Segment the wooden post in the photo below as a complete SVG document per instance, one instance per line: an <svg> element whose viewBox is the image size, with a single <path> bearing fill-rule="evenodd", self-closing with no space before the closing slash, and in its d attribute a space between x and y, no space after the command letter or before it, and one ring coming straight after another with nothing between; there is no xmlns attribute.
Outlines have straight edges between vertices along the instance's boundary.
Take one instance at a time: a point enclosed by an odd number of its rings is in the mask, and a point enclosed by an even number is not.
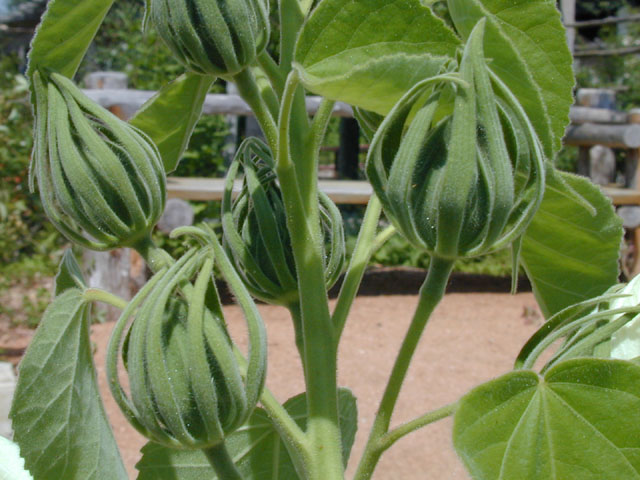
<svg viewBox="0 0 640 480"><path fill-rule="evenodd" d="M336 159L336 172L338 178L353 179L358 179L359 161L359 127L357 121L352 118L341 118L339 130L340 136L340 143Z"/></svg>
<svg viewBox="0 0 640 480"><path fill-rule="evenodd" d="M638 167L638 161L640 157L640 148L633 148L628 150L628 152L625 167L625 172L626 186L637 190L640 185L640 173ZM629 123L640 125L640 109L632 109L629 113Z"/></svg>
<svg viewBox="0 0 640 480"><path fill-rule="evenodd" d="M563 21L565 25L573 25L575 22L575 0L561 0L560 4L562 15ZM567 42L569 49L572 54L574 53L574 48L576 32L575 28L571 26L566 27L566 32Z"/></svg>

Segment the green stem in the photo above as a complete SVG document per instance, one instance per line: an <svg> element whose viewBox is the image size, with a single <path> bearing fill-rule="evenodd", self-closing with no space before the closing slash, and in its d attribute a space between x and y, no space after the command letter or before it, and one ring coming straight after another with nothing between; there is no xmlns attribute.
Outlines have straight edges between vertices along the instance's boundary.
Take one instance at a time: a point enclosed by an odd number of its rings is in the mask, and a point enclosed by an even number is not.
<svg viewBox="0 0 640 480"><path fill-rule="evenodd" d="M280 47L279 51L280 59L280 69L286 75L291 69L295 46L299 31L304 21L304 14L301 9L299 0L279 0L280 39Z"/></svg>
<svg viewBox="0 0 640 480"><path fill-rule="evenodd" d="M175 261L166 251L155 246L150 234L133 247L143 258L153 273L155 273L162 268L171 266Z"/></svg>
<svg viewBox="0 0 640 480"><path fill-rule="evenodd" d="M308 443L304 433L290 415L267 388L264 388L260 401L273 423L275 428L283 441L291 457L297 472L300 478L306 478L308 475L307 467L310 463Z"/></svg>
<svg viewBox="0 0 640 480"><path fill-rule="evenodd" d="M276 63L265 49L257 58L259 64L269 79L278 97L281 98L284 90L285 78Z"/></svg>
<svg viewBox="0 0 640 480"><path fill-rule="evenodd" d="M294 326L295 340L296 346L301 359L304 363L304 341L302 327L302 317L301 310L299 302L295 302L288 307L292 320Z"/></svg>
<svg viewBox="0 0 640 480"><path fill-rule="evenodd" d="M376 231L378 222L382 209L379 199L373 194L366 209L355 247L343 282L340 291L336 305L333 312L332 319L334 325L338 336L340 336L344 328L348 314L356 295L369 259L371 254L371 247Z"/></svg>
<svg viewBox="0 0 640 480"><path fill-rule="evenodd" d="M311 139L311 148L312 152L317 153L319 150L326 134L327 128L333 112L333 108L335 104L335 101L323 98L313 119L310 135Z"/></svg>
<svg viewBox="0 0 640 480"><path fill-rule="evenodd" d="M202 450L215 471L219 479L230 480L243 480L243 477L236 467L233 460L228 451L223 441L222 443L215 446Z"/></svg>
<svg viewBox="0 0 640 480"><path fill-rule="evenodd" d="M297 75L294 70L289 76L284 94L278 123L279 129L279 143L277 153L277 171L287 215L287 223L298 276L300 297L304 354L304 369L308 409L307 436L310 442L311 458L308 480L335 480L343 478L343 470L337 399L337 347L335 333L330 315L324 276L323 253L323 240L319 224L305 209L289 148L291 112L297 84Z"/></svg>
<svg viewBox="0 0 640 480"><path fill-rule="evenodd" d="M121 310L125 309L128 303L127 301L109 292L96 288L89 288L83 291L83 297L87 302L96 301L108 304L113 306Z"/></svg>
<svg viewBox="0 0 640 480"><path fill-rule="evenodd" d="M233 81L235 82L241 96L246 101L253 111L264 133L270 148L275 151L278 136L275 121L271 114L267 105L262 97L252 72L248 67L233 77Z"/></svg>
<svg viewBox="0 0 640 480"><path fill-rule="evenodd" d="M314 221L319 221L318 216L318 189L317 176L320 148L325 137L327 128L329 123L335 102L323 98L315 115L309 130L305 135L303 151L296 160L296 167L301 191L304 192L303 200L305 208ZM297 112L298 111L294 109L294 119ZM296 74L296 82L298 81Z"/></svg>
<svg viewBox="0 0 640 480"><path fill-rule="evenodd" d="M411 360L419 342L422 333L433 311L443 297L453 265L453 261L436 257L432 257L427 277L420 290L418 304L411 323L401 346L386 387L364 452L354 478L356 480L370 479L377 463L384 450L381 446L380 439L388 432L391 419L402 385L407 373Z"/></svg>
<svg viewBox="0 0 640 480"><path fill-rule="evenodd" d="M458 401L444 406L429 412L411 421L405 423L391 430L379 438L379 448L381 451L385 451L401 438L425 426L450 416L454 414L458 406Z"/></svg>
<svg viewBox="0 0 640 480"><path fill-rule="evenodd" d="M372 245L370 251L370 256L385 244L391 237L397 233L396 229L393 225L389 225L383 230L375 237Z"/></svg>

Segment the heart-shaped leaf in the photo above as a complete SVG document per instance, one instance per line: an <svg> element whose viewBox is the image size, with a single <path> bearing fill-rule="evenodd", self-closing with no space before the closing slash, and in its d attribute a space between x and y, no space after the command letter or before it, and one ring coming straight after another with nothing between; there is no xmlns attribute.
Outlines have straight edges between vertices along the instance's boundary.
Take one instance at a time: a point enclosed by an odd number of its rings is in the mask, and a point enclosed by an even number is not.
<svg viewBox="0 0 640 480"><path fill-rule="evenodd" d="M565 129L569 122L569 109L573 101L572 92L574 81L572 69L572 57L566 44L565 33L555 1L545 0L448 0L449 12L458 32L466 39L480 19L486 18L484 45L485 56L490 59L489 66L509 87L521 103L530 118L543 145L545 153L550 160L560 148Z"/></svg>
<svg viewBox="0 0 640 480"><path fill-rule="evenodd" d="M188 73L182 75L172 82L163 87L160 91L147 101L130 121L130 123L144 132L154 141L160 152L166 173L172 172L177 166L182 154L186 148L194 128L201 115L202 106L204 102L208 91L214 79L213 77Z"/></svg>
<svg viewBox="0 0 640 480"><path fill-rule="evenodd" d="M456 50L461 42L446 25L418 0L391 0L383 2L376 0L323 0L317 7L304 25L296 46L294 62L304 84L312 92L385 115L400 97L412 86L419 81L437 74L449 60L455 57Z"/></svg>
<svg viewBox="0 0 640 480"><path fill-rule="evenodd" d="M68 289L47 308L37 331L20 365L20 373L11 412L16 441L19 445L28 469L36 479L93 480L112 479L128 479L100 398L93 361L87 314L88 307L79 289Z"/></svg>
<svg viewBox="0 0 640 480"><path fill-rule="evenodd" d="M246 424L230 436L226 443L229 451L243 477L248 480L294 480L299 478L288 453L266 412L261 408L256 408ZM216 478L206 457L201 451L173 450L150 442L142 448L143 457L136 466L140 472L137 480L199 480L203 478ZM343 445L343 459L346 465L357 428L357 416L356 399L348 389L339 389L339 411ZM298 424L304 428L306 421L306 403L304 393L285 401L284 407Z"/></svg>
<svg viewBox="0 0 640 480"><path fill-rule="evenodd" d="M455 416L453 436L455 448L475 480L640 480L640 367L624 360L578 359L560 363L550 369L542 380L534 371L515 371L478 387L462 398Z"/></svg>
<svg viewBox="0 0 640 480"><path fill-rule="evenodd" d="M618 280L618 252L623 233L621 220L616 215L610 202L590 180L549 168L544 199L526 232L522 242L521 258L527 274L532 283L535 295L544 314L548 317L568 306L602 294Z"/></svg>

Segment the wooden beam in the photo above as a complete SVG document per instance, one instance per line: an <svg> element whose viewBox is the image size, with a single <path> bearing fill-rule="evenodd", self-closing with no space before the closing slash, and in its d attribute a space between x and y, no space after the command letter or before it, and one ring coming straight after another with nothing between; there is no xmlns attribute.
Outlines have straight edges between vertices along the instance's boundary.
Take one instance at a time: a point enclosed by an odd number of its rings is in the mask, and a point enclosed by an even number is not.
<svg viewBox="0 0 640 480"><path fill-rule="evenodd" d="M570 121L574 124L594 123L603 124L627 124L629 121L629 115L625 112L617 111L604 108L596 108L573 105L570 110Z"/></svg>
<svg viewBox="0 0 640 480"><path fill-rule="evenodd" d="M640 52L640 44L635 46L625 47L609 49L593 49L577 50L573 52L574 57L585 57L608 56L612 56L632 54Z"/></svg>
<svg viewBox="0 0 640 480"><path fill-rule="evenodd" d="M622 17L612 17L612 16L601 19L588 20L584 21L566 22L565 25L566 28L581 28L598 26L628 22L640 22L640 14L634 14Z"/></svg>
<svg viewBox="0 0 640 480"><path fill-rule="evenodd" d="M627 188L611 187L602 187L602 190L605 195L611 199L614 205L640 205L640 190L631 189Z"/></svg>
<svg viewBox="0 0 640 480"><path fill-rule="evenodd" d="M178 198L196 201L220 201L223 195L225 179L221 178L181 177L169 177L167 181L167 189L169 198ZM372 188L368 182L364 181L338 180L319 180L319 189L327 194L334 202L342 204L367 204L372 193ZM235 180L234 185L234 194L239 193L241 186L241 180Z"/></svg>
<svg viewBox="0 0 640 480"><path fill-rule="evenodd" d="M118 107L126 118L131 118L139 108L157 92L142 90L116 89L84 89L84 93L93 101L108 109ZM254 114L247 104L239 95L227 94L208 94L203 105L202 113L206 115L224 114L228 115L249 116ZM333 109L333 115L340 117L353 117L353 112L351 106L343 102L336 102ZM307 111L313 116L316 112L322 99L316 96L309 96L306 100Z"/></svg>
<svg viewBox="0 0 640 480"><path fill-rule="evenodd" d="M640 147L640 125L636 124L618 125L608 125L588 123L577 125L571 125L567 128L564 139L564 144L579 146L587 146L599 144L613 148L620 148L631 149Z"/></svg>
<svg viewBox="0 0 640 480"><path fill-rule="evenodd" d="M169 177L167 183L167 189L170 198L181 198L186 200L203 201L221 201L224 190L225 178L175 177ZM371 186L368 182L361 180L319 180L319 189L328 195L337 204L358 204L363 205L368 203L373 191ZM610 198L615 205L640 205L640 190L612 187L602 187L603 193ZM237 180L234 184L234 193L240 192L241 180Z"/></svg>

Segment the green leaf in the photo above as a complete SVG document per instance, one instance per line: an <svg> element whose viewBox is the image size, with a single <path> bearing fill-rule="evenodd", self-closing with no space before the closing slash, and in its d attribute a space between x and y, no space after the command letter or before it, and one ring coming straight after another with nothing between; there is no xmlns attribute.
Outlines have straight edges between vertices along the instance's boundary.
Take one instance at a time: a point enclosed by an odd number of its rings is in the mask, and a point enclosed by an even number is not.
<svg viewBox="0 0 640 480"><path fill-rule="evenodd" d="M100 398L92 356L87 314L88 308L79 289L69 289L57 298L47 309L36 333L20 365L20 373L11 412L16 441L19 445L27 467L36 479L92 480L104 479L115 480L128 478L121 460Z"/></svg>
<svg viewBox="0 0 640 480"><path fill-rule="evenodd" d="M419 81L438 74L447 62L454 58L460 42L453 32L437 17L417 0L391 0L383 2L376 0L323 0L317 7L304 25L296 46L294 64L300 73L303 84L311 91L331 99L344 101L356 106L385 115L400 97L411 87Z"/></svg>
<svg viewBox="0 0 640 480"><path fill-rule="evenodd" d="M480 386L470 392L461 400L455 416L453 433L454 445L474 480L640 480L640 367L624 360L577 359L560 363L548 371L543 380L533 371L515 371Z"/></svg>
<svg viewBox="0 0 640 480"><path fill-rule="evenodd" d="M46 69L55 71L70 78L74 75L105 16L114 0L89 1L69 0L50 0L31 44L27 74L30 79L36 69Z"/></svg>
<svg viewBox="0 0 640 480"><path fill-rule="evenodd" d="M616 215L610 201L587 179L549 168L544 199L526 232L522 244L521 259L543 313L548 317L566 307L601 294L617 282L619 249L623 233L621 220Z"/></svg>
<svg viewBox="0 0 640 480"><path fill-rule="evenodd" d="M553 158L553 153L560 149L563 135L569 120L569 109L573 101L572 90L574 83L572 68L572 57L567 47L565 33L555 1L545 0L447 0L451 17L459 33L466 39L480 18L487 18L484 41L485 56L490 59L489 66L507 85L518 98L531 120L542 143L548 159Z"/></svg>
<svg viewBox="0 0 640 480"><path fill-rule="evenodd" d="M182 154L186 148L194 128L201 114L202 106L209 88L214 81L214 77L187 73L162 88L159 92L146 102L131 120L130 123L144 132L152 139L157 146L162 157L166 173L172 172L177 166Z"/></svg>
<svg viewBox="0 0 640 480"><path fill-rule="evenodd" d="M18 445L5 438L0 435L0 480L33 480L33 478L29 472L24 468L24 461L20 455L20 451Z"/></svg>
<svg viewBox="0 0 640 480"><path fill-rule="evenodd" d="M65 291L72 288L84 289L86 286L81 269L75 258L71 248L68 248L65 252L61 261L58 272L55 278L55 296L59 296Z"/></svg>
<svg viewBox="0 0 640 480"><path fill-rule="evenodd" d="M289 455L265 410L256 408L246 424L231 435L227 441L227 447L243 477L248 480L294 480L299 478ZM150 442L142 448L143 457L136 466L140 472L137 480L199 480L203 478L216 478L206 457L201 451L175 450ZM355 436L357 425L357 416L356 399L348 389L339 389L339 409L343 446L343 459L346 465ZM284 407L299 425L304 428L306 421L306 406L304 394L300 394L285 402Z"/></svg>

